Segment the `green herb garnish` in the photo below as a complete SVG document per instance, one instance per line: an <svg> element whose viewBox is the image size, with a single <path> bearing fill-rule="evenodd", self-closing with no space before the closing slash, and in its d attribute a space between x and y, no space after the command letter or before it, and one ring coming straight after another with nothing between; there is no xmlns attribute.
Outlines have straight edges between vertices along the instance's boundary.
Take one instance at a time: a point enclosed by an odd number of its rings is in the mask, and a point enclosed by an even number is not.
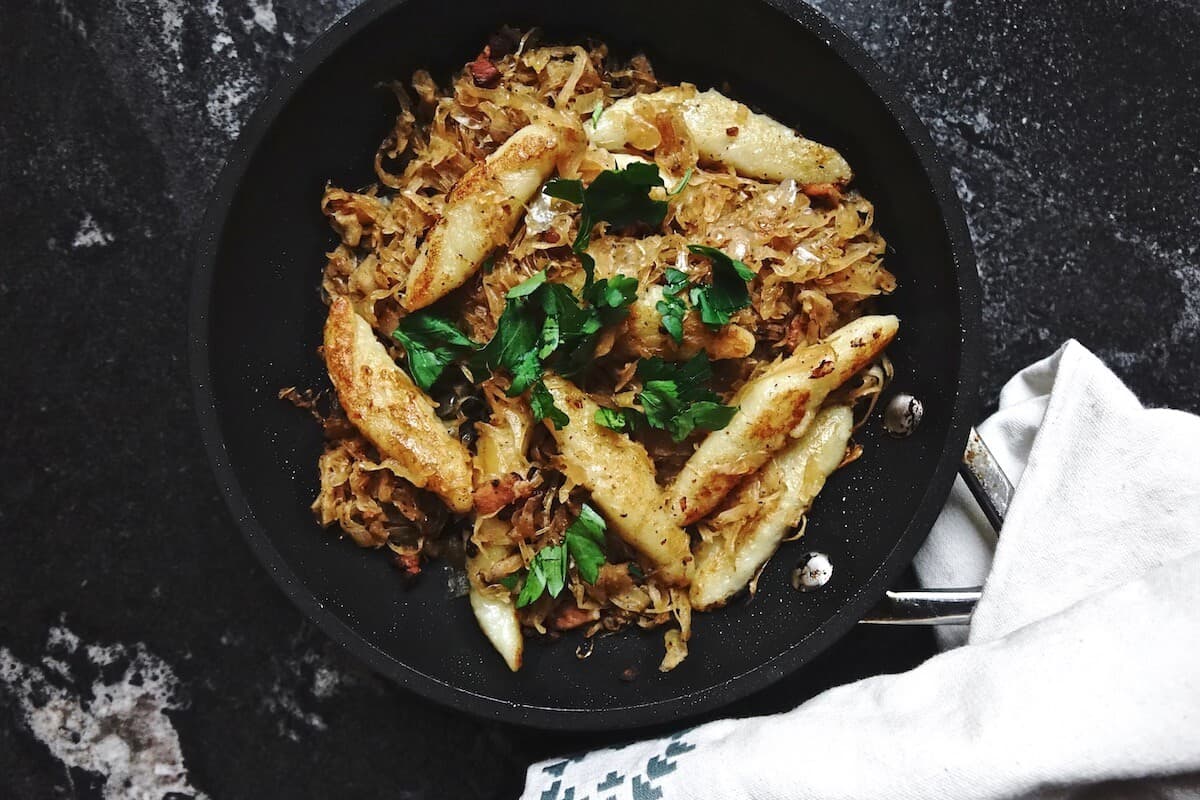
<svg viewBox="0 0 1200 800"><path fill-rule="evenodd" d="M573 245L574 252L582 254L588 247L593 226L602 221L618 228L641 222L656 228L661 225L667 213L668 205L666 201L652 199L649 195L652 188L665 186L656 165L640 162L634 162L619 170L607 170L601 173L586 188L580 180L558 178L548 181L542 192L548 195L581 206L579 229Z"/></svg>
<svg viewBox="0 0 1200 800"><path fill-rule="evenodd" d="M567 286L548 282L544 269L512 289L506 295L507 302L492 339L479 353L473 365L480 370L506 369L513 378L508 393L511 397L530 390L530 405L537 419L550 419L557 429L570 422L541 381L545 369L551 368L567 378L579 374L590 365L601 329L624 318L636 297L637 279L622 275L595 281L595 262L586 252L593 226L600 221L622 227L640 221L659 227L665 217L668 203L649 198L651 188L664 186L661 176L654 165L635 163L622 170L604 171L586 188L580 180L553 179L542 189L546 195L581 206L579 229L572 247L580 259L586 278L579 299Z"/></svg>
<svg viewBox="0 0 1200 800"><path fill-rule="evenodd" d="M694 172L694 167L689 167L680 182L672 189L667 192L668 196L675 196L681 193L685 187L689 184Z"/></svg>
<svg viewBox="0 0 1200 800"><path fill-rule="evenodd" d="M475 350L478 346L449 321L430 313L422 311L404 317L392 335L401 345L406 353L408 371L415 384L427 392L441 376L448 365L458 357Z"/></svg>
<svg viewBox="0 0 1200 800"><path fill-rule="evenodd" d="M594 584L598 577L600 568L606 561L605 551L606 543L605 535L606 524L603 518L589 505L583 503L579 517L564 531L564 541L582 579L589 584Z"/></svg>
<svg viewBox="0 0 1200 800"><path fill-rule="evenodd" d="M595 282L584 292L585 306L565 284L548 282L544 269L510 290L494 336L476 355L473 365L479 372L505 369L513 379L507 393L513 397L531 389L530 404L536 419L550 419L557 429L569 423L567 415L555 406L552 396L541 381L544 371L550 367L567 378L580 373L591 363L599 335L604 326L620 321L628 312L628 307L636 298L637 280L621 275Z"/></svg>
<svg viewBox="0 0 1200 800"><path fill-rule="evenodd" d="M632 433L640 424L644 423L644 417L637 409L599 407L595 413L594 420L599 425L619 432Z"/></svg>
<svg viewBox="0 0 1200 800"><path fill-rule="evenodd" d="M537 419L550 419L555 428L561 431L569 422L569 416L555 405L553 398L543 381L539 379L532 387L530 399L531 410Z"/></svg>
<svg viewBox="0 0 1200 800"><path fill-rule="evenodd" d="M492 338L475 356L472 367L479 373L504 368L516 377L518 365L527 353L534 350L540 334L541 322L527 311L534 304L528 296L532 291L512 295L526 285L536 282L533 289L545 281L545 272L540 272L510 291L508 299L498 321L496 331Z"/></svg>
<svg viewBox="0 0 1200 800"><path fill-rule="evenodd" d="M732 258L717 248L701 245L688 245L689 252L709 258L712 265L711 284L691 287L690 296L692 304L700 310L702 321L711 327L719 327L728 323L733 313L750 305L750 298L746 283L756 276L742 261Z"/></svg>
<svg viewBox="0 0 1200 800"><path fill-rule="evenodd" d="M687 286L688 280L686 273L672 268L665 269L666 284L663 288L664 299L656 302L656 309L662 318L662 326L677 344L683 342L683 320L687 311L687 307L683 297L679 296Z"/></svg>
<svg viewBox="0 0 1200 800"><path fill-rule="evenodd" d="M519 608L528 606L539 598L549 588L552 597L556 597L565 583L567 563L564 544L547 545L537 552L530 564L525 576L525 580L515 605ZM557 587L556 591L550 587Z"/></svg>
<svg viewBox="0 0 1200 800"><path fill-rule="evenodd" d="M713 431L725 428L738 408L723 405L717 395L704 386L711 378L711 368L706 354L702 352L680 365L657 357L640 360L636 373L643 382L643 389L634 397L642 407L641 411L631 408L614 409L600 408L594 417L597 424L617 431L630 432L639 426L647 426L667 431L677 443L697 429Z"/></svg>
<svg viewBox="0 0 1200 800"><path fill-rule="evenodd" d="M696 429L719 430L729 423L737 408L721 404L719 396L704 386L712 377L711 367L706 354L702 352L682 364L669 362L657 357L640 360L636 374L643 380L643 388L638 397L642 404L648 424L652 427L668 431L676 442L682 441Z"/></svg>
<svg viewBox="0 0 1200 800"><path fill-rule="evenodd" d="M516 603L517 608L528 606L546 593L556 598L566 585L569 558L574 561L580 576L585 582L592 584L597 580L600 568L605 562L605 535L606 525L602 517L588 505L584 503L579 516L565 529L562 543L548 545L539 550L531 561ZM520 577L515 574L502 579L501 583L511 590L515 589Z"/></svg>

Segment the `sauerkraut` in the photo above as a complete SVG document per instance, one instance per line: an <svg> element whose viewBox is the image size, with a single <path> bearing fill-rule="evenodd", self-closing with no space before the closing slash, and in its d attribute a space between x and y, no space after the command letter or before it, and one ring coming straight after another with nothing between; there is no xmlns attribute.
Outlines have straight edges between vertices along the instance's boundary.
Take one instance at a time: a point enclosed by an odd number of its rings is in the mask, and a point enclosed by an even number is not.
<svg viewBox="0 0 1200 800"><path fill-rule="evenodd" d="M762 181L744 176L700 153L678 109L646 106L628 122L629 146L617 154L588 143L557 169L556 176L589 184L601 174L639 161L655 164L664 184L649 195L668 204L659 226L596 226L588 249L598 278L635 277L638 291L624 319L599 334L590 368L573 379L604 407L630 407L640 388L639 359L682 361L704 352L713 362L712 392L728 403L746 381L804 345L814 344L867 311L873 299L895 289L895 279L882 265L887 244L875 229L874 207L852 185ZM406 284L430 228L442 217L448 195L465 174L523 127L538 121L575 131L583 142L607 107L622 98L663 88L645 57L616 61L603 45L542 46L533 34L504 30L444 87L423 70L390 87L400 105L395 124L375 155L376 184L357 190L328 185L320 204L339 240L328 256L321 285L325 298L345 297L386 343L396 361L405 366L406 353L391 336L407 314L403 302ZM569 479L553 435L530 415L528 398L506 396L510 375L476 373L457 361L429 392L447 431L467 444L476 463L475 513L454 518L436 498L414 486L336 407L324 416L328 441L319 465L320 492L312 507L322 527L336 526L362 547L388 547L406 574L419 573L422 561L437 554L471 565L473 586L482 596L502 603L516 600L519 581L543 548L559 545L591 494ZM635 549L608 529L604 564L589 582L572 560L563 592L514 608L522 627L533 635L579 628L586 638L632 625L648 628L669 625L662 670L673 668L686 656L692 616L686 587L663 585ZM580 230L580 206L539 193L526 205L521 221L472 277L437 306L474 342L485 343L495 334L511 289L541 271L577 292L587 279L573 244ZM713 264L688 249L698 243L718 249L750 268L749 303L722 326L706 325L695 312L683 317L681 342L664 329L660 307L669 270L679 270L694 282L706 281ZM700 429L678 442L660 429L627 432L649 453L659 485L666 487L706 434ZM884 358L843 385L834 398L866 413L891 373ZM698 545L713 538L715 528L746 525L754 509L723 507L687 530ZM861 448L851 444L844 464L859 456Z"/></svg>

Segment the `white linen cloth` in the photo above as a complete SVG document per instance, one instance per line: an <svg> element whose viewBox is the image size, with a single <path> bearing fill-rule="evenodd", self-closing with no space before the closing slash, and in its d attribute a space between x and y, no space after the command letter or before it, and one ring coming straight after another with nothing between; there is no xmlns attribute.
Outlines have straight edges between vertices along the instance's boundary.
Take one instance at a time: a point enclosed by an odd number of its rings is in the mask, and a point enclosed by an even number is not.
<svg viewBox="0 0 1200 800"><path fill-rule="evenodd" d="M1083 346L1071 340L1056 354L1023 370L1003 388L998 412L980 426L981 435L1018 487L998 542L960 483L917 559L920 580L928 586L985 586L966 635L942 638L949 649L907 673L877 676L827 691L787 713L753 719L717 721L661 739L533 764L521 800L835 800L1046 797L1200 797L1200 418L1179 411L1143 408L1131 392Z"/></svg>

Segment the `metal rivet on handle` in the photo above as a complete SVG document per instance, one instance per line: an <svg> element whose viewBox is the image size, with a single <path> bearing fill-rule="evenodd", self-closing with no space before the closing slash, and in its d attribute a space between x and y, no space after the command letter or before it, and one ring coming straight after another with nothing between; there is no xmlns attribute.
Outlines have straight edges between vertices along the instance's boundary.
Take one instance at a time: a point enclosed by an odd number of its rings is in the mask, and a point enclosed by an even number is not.
<svg viewBox="0 0 1200 800"><path fill-rule="evenodd" d="M803 592L814 591L824 586L832 577L833 567L829 559L825 554L817 552L809 552L801 561L792 574L791 582L794 589Z"/></svg>
<svg viewBox="0 0 1200 800"><path fill-rule="evenodd" d="M891 399L884 410L883 419L884 429L891 435L897 437L905 437L911 435L921 423L924 412L923 405L920 400L907 393L899 393Z"/></svg>

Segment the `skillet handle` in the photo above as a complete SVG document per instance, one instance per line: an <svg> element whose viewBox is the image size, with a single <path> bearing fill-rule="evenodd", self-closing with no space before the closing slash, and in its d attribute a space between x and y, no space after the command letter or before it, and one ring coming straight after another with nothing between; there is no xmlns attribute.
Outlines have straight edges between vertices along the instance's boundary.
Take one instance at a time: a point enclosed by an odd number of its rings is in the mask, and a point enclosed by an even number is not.
<svg viewBox="0 0 1200 800"><path fill-rule="evenodd" d="M945 625L968 624L975 606L981 594L981 587L960 589L936 589L905 591L888 591L883 599L860 622L864 624L897 625Z"/></svg>
<svg viewBox="0 0 1200 800"><path fill-rule="evenodd" d="M968 624L981 592L981 587L959 589L931 589L908 591L888 591L885 596L860 622L867 624L900 625L939 625ZM964 482L997 534L999 533L1014 492L1014 487L975 429L971 427L966 448L959 470Z"/></svg>

